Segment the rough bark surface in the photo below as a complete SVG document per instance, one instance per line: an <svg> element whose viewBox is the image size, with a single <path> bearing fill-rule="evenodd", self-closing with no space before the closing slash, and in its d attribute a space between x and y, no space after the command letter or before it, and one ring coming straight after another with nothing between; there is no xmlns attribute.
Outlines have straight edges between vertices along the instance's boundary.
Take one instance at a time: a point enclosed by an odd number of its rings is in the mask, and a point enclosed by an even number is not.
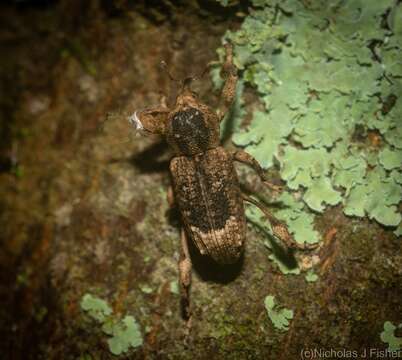
<svg viewBox="0 0 402 360"><path fill-rule="evenodd" d="M302 348L362 350L366 348L385 348L379 337L385 321L401 322L401 241L390 232L371 222L346 218L337 207L320 216L317 226L325 240L318 253L318 282L308 284L303 276L284 276L268 259L269 252L263 244L263 236L249 227L244 259L234 266L217 267L194 255L195 271L192 288L194 315L191 332L188 338L180 312L179 296L169 289L178 277L177 265L180 240L177 215L169 210L165 194L170 183L167 147L156 138L132 137L125 114L159 102L159 91L174 96L175 85L158 67L160 60L167 60L178 77L201 73L208 62L216 59L215 51L226 28L237 27L234 14L213 12L209 6L192 4L185 6L167 1L148 7L140 3L130 7L124 0L119 7L107 7L101 2L60 1L33 7L25 3L19 7L2 5L0 38L2 55L0 60L1 96L0 251L0 348L5 359L88 359L116 358L109 351L105 334L79 307L84 293L92 293L108 301L116 316L131 314L139 321L145 344L127 354L130 359L154 358L191 359L298 359ZM277 332L267 316L263 299L269 294L274 295L280 304L295 311L288 333ZM207 80L195 85L210 105L217 101L217 95L211 93L211 83ZM300 255L300 262L311 262L311 254Z"/></svg>

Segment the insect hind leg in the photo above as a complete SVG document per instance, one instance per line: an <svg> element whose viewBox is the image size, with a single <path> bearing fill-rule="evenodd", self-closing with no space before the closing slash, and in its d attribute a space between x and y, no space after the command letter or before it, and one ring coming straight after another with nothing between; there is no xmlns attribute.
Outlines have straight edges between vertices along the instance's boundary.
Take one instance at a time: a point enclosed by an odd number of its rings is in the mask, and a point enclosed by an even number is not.
<svg viewBox="0 0 402 360"><path fill-rule="evenodd" d="M189 253L188 244L188 238L185 232L185 228L181 228L181 254L179 262L180 289L181 295L181 300L183 315L187 322L188 328L190 325L191 317L190 296L190 292L192 269L192 264Z"/></svg>
<svg viewBox="0 0 402 360"><path fill-rule="evenodd" d="M266 217L270 223L273 235L283 242L288 248L293 249L309 250L317 247L317 245L313 245L301 244L297 243L289 232L286 225L271 214L262 203L244 194L242 194L243 199L248 202L254 205L260 209Z"/></svg>

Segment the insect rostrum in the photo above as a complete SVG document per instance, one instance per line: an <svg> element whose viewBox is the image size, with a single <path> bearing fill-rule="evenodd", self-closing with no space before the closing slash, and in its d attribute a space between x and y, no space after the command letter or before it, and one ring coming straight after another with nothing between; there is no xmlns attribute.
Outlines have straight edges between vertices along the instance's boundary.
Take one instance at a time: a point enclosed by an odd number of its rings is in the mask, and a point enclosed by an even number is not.
<svg viewBox="0 0 402 360"><path fill-rule="evenodd" d="M220 123L234 99L237 80L237 71L233 63L232 46L226 43L226 60L222 68L222 75L226 78L222 93L221 106L217 113L198 100L197 96L190 88L191 78L186 78L173 106L169 108L163 99L159 106L135 113L130 119L137 129L147 132L164 136L175 154L170 164L170 170L172 177L174 198L169 201L178 206L181 214L183 228L181 232L181 256L179 265L181 292L185 306L185 315L190 318L189 289L191 281L191 261L188 249L188 240L192 241L203 256L209 256L220 264L236 263L242 253L246 236L246 222L243 201L248 201L259 207L269 219L273 234L289 246L296 246L285 225L272 216L262 204L242 194L233 162L240 161L252 167L268 186L263 169L252 156L241 150L229 152L220 145L219 134Z"/></svg>

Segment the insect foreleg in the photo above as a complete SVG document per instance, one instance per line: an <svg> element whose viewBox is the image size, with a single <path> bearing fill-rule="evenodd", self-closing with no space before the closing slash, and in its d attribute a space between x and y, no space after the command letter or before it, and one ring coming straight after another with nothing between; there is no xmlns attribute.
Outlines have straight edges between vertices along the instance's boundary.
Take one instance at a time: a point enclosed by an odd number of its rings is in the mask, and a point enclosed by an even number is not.
<svg viewBox="0 0 402 360"><path fill-rule="evenodd" d="M226 54L226 60L222 67L221 74L224 79L225 77L225 83L222 90L221 97L222 102L219 111L220 120L222 120L229 109L235 98L237 81L238 81L237 70L233 63L233 51L232 44L225 44Z"/></svg>

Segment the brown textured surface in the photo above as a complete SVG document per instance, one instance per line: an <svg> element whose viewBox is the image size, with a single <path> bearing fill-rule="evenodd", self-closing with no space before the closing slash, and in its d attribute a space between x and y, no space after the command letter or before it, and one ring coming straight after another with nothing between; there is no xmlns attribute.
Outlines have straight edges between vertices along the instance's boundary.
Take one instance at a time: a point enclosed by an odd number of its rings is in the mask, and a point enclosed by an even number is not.
<svg viewBox="0 0 402 360"><path fill-rule="evenodd" d="M242 199L236 173L232 163L232 158L222 146L191 158L183 157L173 157L170 168L174 186L175 198L180 209L183 221L190 239L194 241L201 254L210 256L219 263L223 264L236 262L240 255L245 238L246 226Z"/></svg>
<svg viewBox="0 0 402 360"><path fill-rule="evenodd" d="M197 95L189 95L185 93L179 93L176 103L172 108L167 120L166 133L166 140L176 155L182 154L190 156L218 146L220 142L219 137L219 122L214 110L202 102ZM198 112L200 115L197 116L198 122L198 128L194 129L194 122L189 126L183 126L185 123L186 113L190 111ZM182 134L177 132L181 128ZM180 117L180 114L185 115Z"/></svg>

